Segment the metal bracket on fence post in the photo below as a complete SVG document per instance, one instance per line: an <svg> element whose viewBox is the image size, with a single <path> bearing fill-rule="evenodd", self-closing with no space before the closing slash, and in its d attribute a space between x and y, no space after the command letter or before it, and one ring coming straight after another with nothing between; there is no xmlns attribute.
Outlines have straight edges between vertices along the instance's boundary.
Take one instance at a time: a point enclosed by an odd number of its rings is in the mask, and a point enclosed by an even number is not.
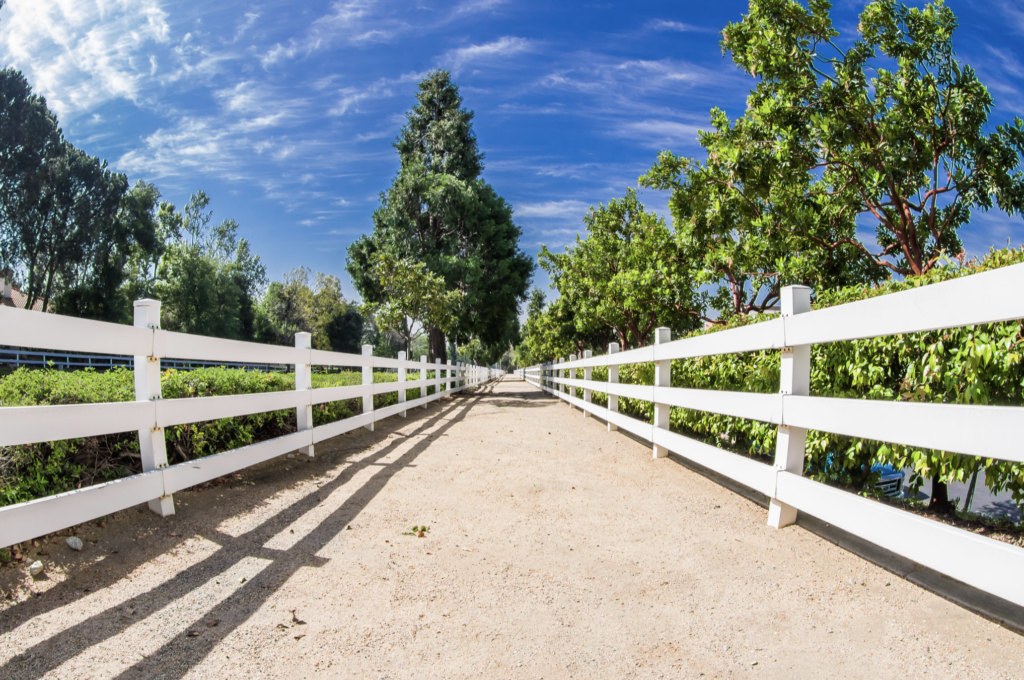
<svg viewBox="0 0 1024 680"><path fill-rule="evenodd" d="M654 386L659 387L671 387L671 359L662 361L655 361L655 371ZM670 406L655 402L654 409L654 429L670 430ZM655 332L655 345L669 343L671 339L671 330L667 328L657 328ZM653 450L653 459L668 457L668 450L654 443Z"/></svg>
<svg viewBox="0 0 1024 680"><path fill-rule="evenodd" d="M373 414L373 396L372 392L373 378L373 367L371 361L371 366L362 366L362 385L371 385L371 394L363 396L363 414ZM372 357L373 346L368 344L362 346L362 355L366 357ZM373 433L374 430L374 424L371 418L371 422L363 427Z"/></svg>
<svg viewBox="0 0 1024 680"><path fill-rule="evenodd" d="M427 368L426 370L427 359L427 355L421 355L420 361L423 366L420 371L420 382L421 380L420 395L421 399L427 397L427 388L426 384L427 378ZM425 402L422 406L423 410L427 408L427 405Z"/></svg>
<svg viewBox="0 0 1024 680"><path fill-rule="evenodd" d="M610 413L618 413L618 395L614 395L609 393L607 397L607 408ZM612 384L618 384L619 380L618 369L619 365L609 365L608 370L608 382ZM608 354L614 354L619 352L619 345L616 343L609 343L608 350ZM618 430L617 426L609 421L606 426L609 432Z"/></svg>
<svg viewBox="0 0 1024 680"><path fill-rule="evenodd" d="M295 363L295 391L307 391L312 389L311 378L311 364L303 362ZM296 407L297 425L297 431L313 430L312 404L308 399L306 404ZM311 332L296 332L295 337L295 348L302 350L306 350L305 361L310 359L309 350L311 350ZM305 454L310 458L314 458L314 444L299 448L299 452Z"/></svg>
<svg viewBox="0 0 1024 680"><path fill-rule="evenodd" d="M782 348L781 359L780 394L785 395L809 396L811 344ZM806 429L779 425L774 468L802 476L805 456ZM810 288L805 286L787 286L781 290L781 316L786 317L810 311ZM797 509L772 498L770 502L768 525L778 529L796 523Z"/></svg>
<svg viewBox="0 0 1024 680"><path fill-rule="evenodd" d="M398 359L400 363L398 370L398 382L401 384L406 382L406 378L404 362L406 361L406 351L398 351ZM398 392L398 402L403 404L406 400L406 391L404 385L400 385ZM404 418L407 416L407 412L403 410L398 414Z"/></svg>
<svg viewBox="0 0 1024 680"><path fill-rule="evenodd" d="M592 403L592 389L584 387L584 400L587 404ZM584 367L584 380L589 382L592 378L592 367ZM585 350L583 353L583 359L590 359L592 356L592 350ZM586 409L584 409L584 417L590 417L591 413Z"/></svg>
<svg viewBox="0 0 1024 680"><path fill-rule="evenodd" d="M148 402L162 397L160 359L147 355L134 356L134 377L136 401ZM138 430L142 467L146 472L168 466L166 450L165 431L154 423L154 427ZM134 326L159 330L161 301L146 299L134 301ZM172 494L148 501L149 508L162 517L175 514Z"/></svg>

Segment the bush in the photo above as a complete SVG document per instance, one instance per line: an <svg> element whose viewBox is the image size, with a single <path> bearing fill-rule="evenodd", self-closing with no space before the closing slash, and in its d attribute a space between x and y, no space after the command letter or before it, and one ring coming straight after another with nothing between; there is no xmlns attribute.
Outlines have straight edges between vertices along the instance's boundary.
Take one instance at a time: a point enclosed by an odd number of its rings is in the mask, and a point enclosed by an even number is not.
<svg viewBox="0 0 1024 680"><path fill-rule="evenodd" d="M0 448L0 507L142 472L137 433L129 432L86 438ZM0 407L134 401L134 379L132 371L121 368L104 372L22 368L0 379ZM169 427L165 433L169 463L173 464L256 443L296 431L295 409L289 409ZM166 399L287 391L294 390L294 375L221 368L207 368L190 371L166 370L162 376L162 395ZM322 425L362 413L362 399L352 399L313 406L314 425ZM362 384L361 372L313 373L312 380L314 388ZM397 403L397 393L374 396L375 409ZM397 381L397 374L376 372L373 379L376 383ZM419 389L408 390L409 400L419 397Z"/></svg>
<svg viewBox="0 0 1024 680"><path fill-rule="evenodd" d="M812 352L811 394L815 396L939 403L1021 406L1024 402L1024 373L1021 320L815 346ZM914 469L910 484L916 491L927 477L942 483L966 480L983 468L987 485L993 492L1010 491L1017 505L1024 507L1024 464L847 437L813 430L808 432L805 474L815 479L870 491L877 480L871 469L875 464ZM698 389L777 393L779 385L780 357L776 350L673 361L672 386ZM766 423L673 407L670 418L672 430L723 448L767 461L774 455L777 427ZM819 309L940 282L1024 262L1024 249L991 251L981 262L953 263L922 276L872 287L854 287L817 293L812 308ZM620 383L653 385L654 366L650 363L620 366ZM620 411L651 422L654 404L620 397ZM769 320L768 316L737 317L726 326L693 332L690 337ZM607 368L594 369L594 380L607 380ZM604 402L607 395L594 394L595 401Z"/></svg>

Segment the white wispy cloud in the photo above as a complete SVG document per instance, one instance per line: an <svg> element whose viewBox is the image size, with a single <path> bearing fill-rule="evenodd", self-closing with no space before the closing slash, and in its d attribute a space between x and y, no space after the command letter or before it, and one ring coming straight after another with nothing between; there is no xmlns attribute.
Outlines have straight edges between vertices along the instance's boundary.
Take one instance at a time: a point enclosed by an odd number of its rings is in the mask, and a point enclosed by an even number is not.
<svg viewBox="0 0 1024 680"><path fill-rule="evenodd" d="M637 140L647 147L661 150L673 147L684 146L696 146L698 142L698 133L702 127L696 125L667 120L659 120L655 119L632 122L625 122L615 127L614 132L619 136Z"/></svg>
<svg viewBox="0 0 1024 680"><path fill-rule="evenodd" d="M446 53L442 61L451 68L455 74L468 64L474 62L492 62L497 59L503 59L519 53L526 52L532 49L532 43L524 38L507 36L492 42L478 45L472 45L451 50Z"/></svg>
<svg viewBox="0 0 1024 680"><path fill-rule="evenodd" d="M462 15L473 14L492 10L502 5L507 4L508 0L465 0L456 6L453 12L454 16Z"/></svg>
<svg viewBox="0 0 1024 680"><path fill-rule="evenodd" d="M581 217L591 208L590 204L577 200L559 200L534 203L520 203L515 206L514 213L516 217L549 218Z"/></svg>
<svg viewBox="0 0 1024 680"><path fill-rule="evenodd" d="M656 19L648 22L645 26L648 30L659 31L684 32L692 32L715 33L719 29L703 27L672 20Z"/></svg>
<svg viewBox="0 0 1024 680"><path fill-rule="evenodd" d="M86 111L105 101L118 98L137 101L145 84L158 69L157 50L163 52L171 39L166 13L157 0L81 0L77 2L54 0L29 0L7 4L0 15L0 56L6 64L22 70L33 84L36 91L46 96L49 104L60 116Z"/></svg>
<svg viewBox="0 0 1024 680"><path fill-rule="evenodd" d="M291 39L285 43L278 43L272 46L260 60L264 68L268 68L283 61L307 55L330 46L336 42L361 43L387 42L392 40L403 30L408 28L408 24L399 17L373 17L372 10L376 4L371 0L336 0L331 6L330 11L313 22L303 36ZM371 17L374 21L373 25L369 24Z"/></svg>
<svg viewBox="0 0 1024 680"><path fill-rule="evenodd" d="M239 24L237 28L232 42L238 42L248 30L248 29L252 27L260 16L258 13L249 12L244 15L244 21Z"/></svg>

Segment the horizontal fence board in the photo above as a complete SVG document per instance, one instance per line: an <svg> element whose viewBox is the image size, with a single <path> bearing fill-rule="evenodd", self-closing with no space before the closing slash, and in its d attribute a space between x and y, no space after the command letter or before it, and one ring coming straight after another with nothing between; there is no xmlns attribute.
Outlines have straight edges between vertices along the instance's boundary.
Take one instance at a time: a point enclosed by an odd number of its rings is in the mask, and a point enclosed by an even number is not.
<svg viewBox="0 0 1024 680"><path fill-rule="evenodd" d="M10 446L88 437L150 429L156 425L154 402L112 402L93 404L52 405L0 408L0 446Z"/></svg>
<svg viewBox="0 0 1024 680"><path fill-rule="evenodd" d="M652 441L652 434L653 426L649 423L631 417L620 413L610 411L606 413L606 420L619 428L632 433L648 441Z"/></svg>
<svg viewBox="0 0 1024 680"><path fill-rule="evenodd" d="M899 444L1019 462L1024 461L1024 449L1021 444L1024 434L1024 407L958 405L792 396L786 395L783 404L783 421L788 425Z"/></svg>
<svg viewBox="0 0 1024 680"><path fill-rule="evenodd" d="M775 468L735 453L730 452L673 432L659 428L653 428L654 443L677 454L770 497L775 495L776 472Z"/></svg>
<svg viewBox="0 0 1024 680"><path fill-rule="evenodd" d="M664 387L653 387L653 401L672 406L755 420L776 424L782 424L783 406L783 395L771 394Z"/></svg>
<svg viewBox="0 0 1024 680"><path fill-rule="evenodd" d="M360 367L373 366L375 358L371 356L358 355L354 354L335 352L314 349L310 351L310 364L320 366Z"/></svg>
<svg viewBox="0 0 1024 680"><path fill-rule="evenodd" d="M648 401L653 401L653 387L648 385L635 385L623 383L612 383L596 381L562 379L554 378L553 382L560 385L582 389L589 389L603 393L634 399Z"/></svg>
<svg viewBox="0 0 1024 680"><path fill-rule="evenodd" d="M319 388L312 390L312 404L320 404L337 401L343 401L373 394L373 386L360 384L359 385Z"/></svg>
<svg viewBox="0 0 1024 680"><path fill-rule="evenodd" d="M790 346L832 342L925 331L1024 318L1024 298L1006 292L1020 290L1024 285L1024 263L971 275L962 278L797 315L785 319L786 341Z"/></svg>
<svg viewBox="0 0 1024 680"><path fill-rule="evenodd" d="M373 423L373 412L364 413L338 421L315 427L313 430L313 443L318 443L353 430Z"/></svg>
<svg viewBox="0 0 1024 680"><path fill-rule="evenodd" d="M375 422L380 421L410 409L409 402L401 402L403 403L396 404L379 409L375 409L373 412Z"/></svg>
<svg viewBox="0 0 1024 680"><path fill-rule="evenodd" d="M398 391L400 383L396 382L387 382L385 383L374 383L372 386L372 393L375 395L387 394Z"/></svg>
<svg viewBox="0 0 1024 680"><path fill-rule="evenodd" d="M149 355L153 347L153 329L144 328L0 306L0 345L38 349L70 351L113 355L134 356Z"/></svg>
<svg viewBox="0 0 1024 680"><path fill-rule="evenodd" d="M313 443L312 430L305 430L225 452L189 461L162 469L164 477L164 494L171 494L291 452Z"/></svg>
<svg viewBox="0 0 1024 680"><path fill-rule="evenodd" d="M153 356L162 358L255 363L285 364L290 365L300 364L304 365L309 362L310 350L201 336L162 330L157 330L154 337Z"/></svg>
<svg viewBox="0 0 1024 680"><path fill-rule="evenodd" d="M204 397L172 399L156 401L157 427L167 427L187 423L200 422L293 408L309 404L311 390L302 390Z"/></svg>
<svg viewBox="0 0 1024 680"><path fill-rule="evenodd" d="M785 344L784 319L776 318L771 320L731 329L714 332L690 338L686 338L654 346L655 361L681 359L783 348Z"/></svg>
<svg viewBox="0 0 1024 680"><path fill-rule="evenodd" d="M778 472L776 497L784 503L915 562L1018 605L1024 606L1024 549L947 525L786 472Z"/></svg>
<svg viewBox="0 0 1024 680"><path fill-rule="evenodd" d="M608 354L588 359L579 359L575 361L551 364L550 370L554 371L566 369L629 364L636 363L646 363L654 360L654 350L652 345L612 354Z"/></svg>
<svg viewBox="0 0 1024 680"><path fill-rule="evenodd" d="M6 507L0 508L0 546L5 547L61 530L70 526L95 519L160 497L163 493L162 469Z"/></svg>

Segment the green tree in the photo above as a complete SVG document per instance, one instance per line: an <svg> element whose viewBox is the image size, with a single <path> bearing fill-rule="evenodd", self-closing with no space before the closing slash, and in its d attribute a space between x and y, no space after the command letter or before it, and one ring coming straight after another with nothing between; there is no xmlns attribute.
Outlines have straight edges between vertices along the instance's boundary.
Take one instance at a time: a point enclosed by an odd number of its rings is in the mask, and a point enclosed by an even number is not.
<svg viewBox="0 0 1024 680"><path fill-rule="evenodd" d="M286 272L282 282L271 282L257 307L256 337L258 341L272 344L293 345L296 332L311 332L314 349L358 354L363 333L363 320L356 306L343 297L339 280L335 277L318 272L314 276L310 269L303 267ZM311 276L314 282L310 285Z"/></svg>
<svg viewBox="0 0 1024 680"><path fill-rule="evenodd" d="M825 0L810 0L806 6L793 0L751 0L747 16L723 30L722 46L740 68L759 80L748 99L745 119L760 130L758 143L788 175L805 173L808 180L780 184L795 195L775 204L813 202L829 222L838 223L853 216L875 222L877 250L847 232L821 234L806 230L804 221L782 222L779 227L794 231L824 250L851 249L869 264L906 277L931 270L945 254L956 255L963 250L957 231L970 220L973 209L988 210L996 206L1014 215L1024 209L1024 174L1019 170L1024 141L1024 123L1018 118L987 133L993 99L971 68L956 61L952 42L957 18L940 0L917 10L890 0L871 1L861 12L857 39L844 50L829 15L831 4ZM767 192L774 179L766 172L760 178L760 190ZM737 155L751 152L750 148L735 148Z"/></svg>
<svg viewBox="0 0 1024 680"><path fill-rule="evenodd" d="M239 339L251 339L255 333L255 301L266 282L265 268L258 256L253 254L246 239L238 239L238 224L231 219L211 227L212 216L207 195L200 191L193 195L181 212L176 214L173 204L162 204L158 216L162 230L169 238L159 259L156 291L163 304L162 326L168 329L201 335Z"/></svg>
<svg viewBox="0 0 1024 680"><path fill-rule="evenodd" d="M381 205L374 215L374 232L351 245L347 269L363 300L374 305L386 302L383 289L374 271L374 255L384 251L397 260L410 259L424 264L429 272L442 278L447 288L464 294L452 331L457 341L477 337L486 345L505 345L515 336L519 302L524 300L534 265L518 247L521 230L513 223L511 207L481 178L484 160L472 128L473 113L462 108L462 97L446 70L433 71L419 83L416 106L407 113L407 121L394 145L399 154L400 168L390 188L381 195ZM446 331L434 325L428 328L431 359L447 360Z"/></svg>
<svg viewBox="0 0 1024 680"><path fill-rule="evenodd" d="M588 233L562 254L551 253L544 245L538 257L541 265L551 276L552 284L572 311L577 332L586 333L600 328L617 338L623 348L644 346L656 327L670 327L677 335L698 327L702 318L702 302L691 281L691 262L678 248L671 231L660 216L645 210L633 189L629 189L625 197L591 209L584 218Z"/></svg>
<svg viewBox="0 0 1024 680"><path fill-rule="evenodd" d="M402 337L406 351L411 353L413 341L427 329L438 329L443 333L448 333L455 324L455 315L464 295L459 291L448 291L442 278L429 272L424 263L397 259L386 252L378 252L373 257L373 275L383 293L381 302L366 302L362 309L363 313L374 318L379 328L399 333Z"/></svg>

